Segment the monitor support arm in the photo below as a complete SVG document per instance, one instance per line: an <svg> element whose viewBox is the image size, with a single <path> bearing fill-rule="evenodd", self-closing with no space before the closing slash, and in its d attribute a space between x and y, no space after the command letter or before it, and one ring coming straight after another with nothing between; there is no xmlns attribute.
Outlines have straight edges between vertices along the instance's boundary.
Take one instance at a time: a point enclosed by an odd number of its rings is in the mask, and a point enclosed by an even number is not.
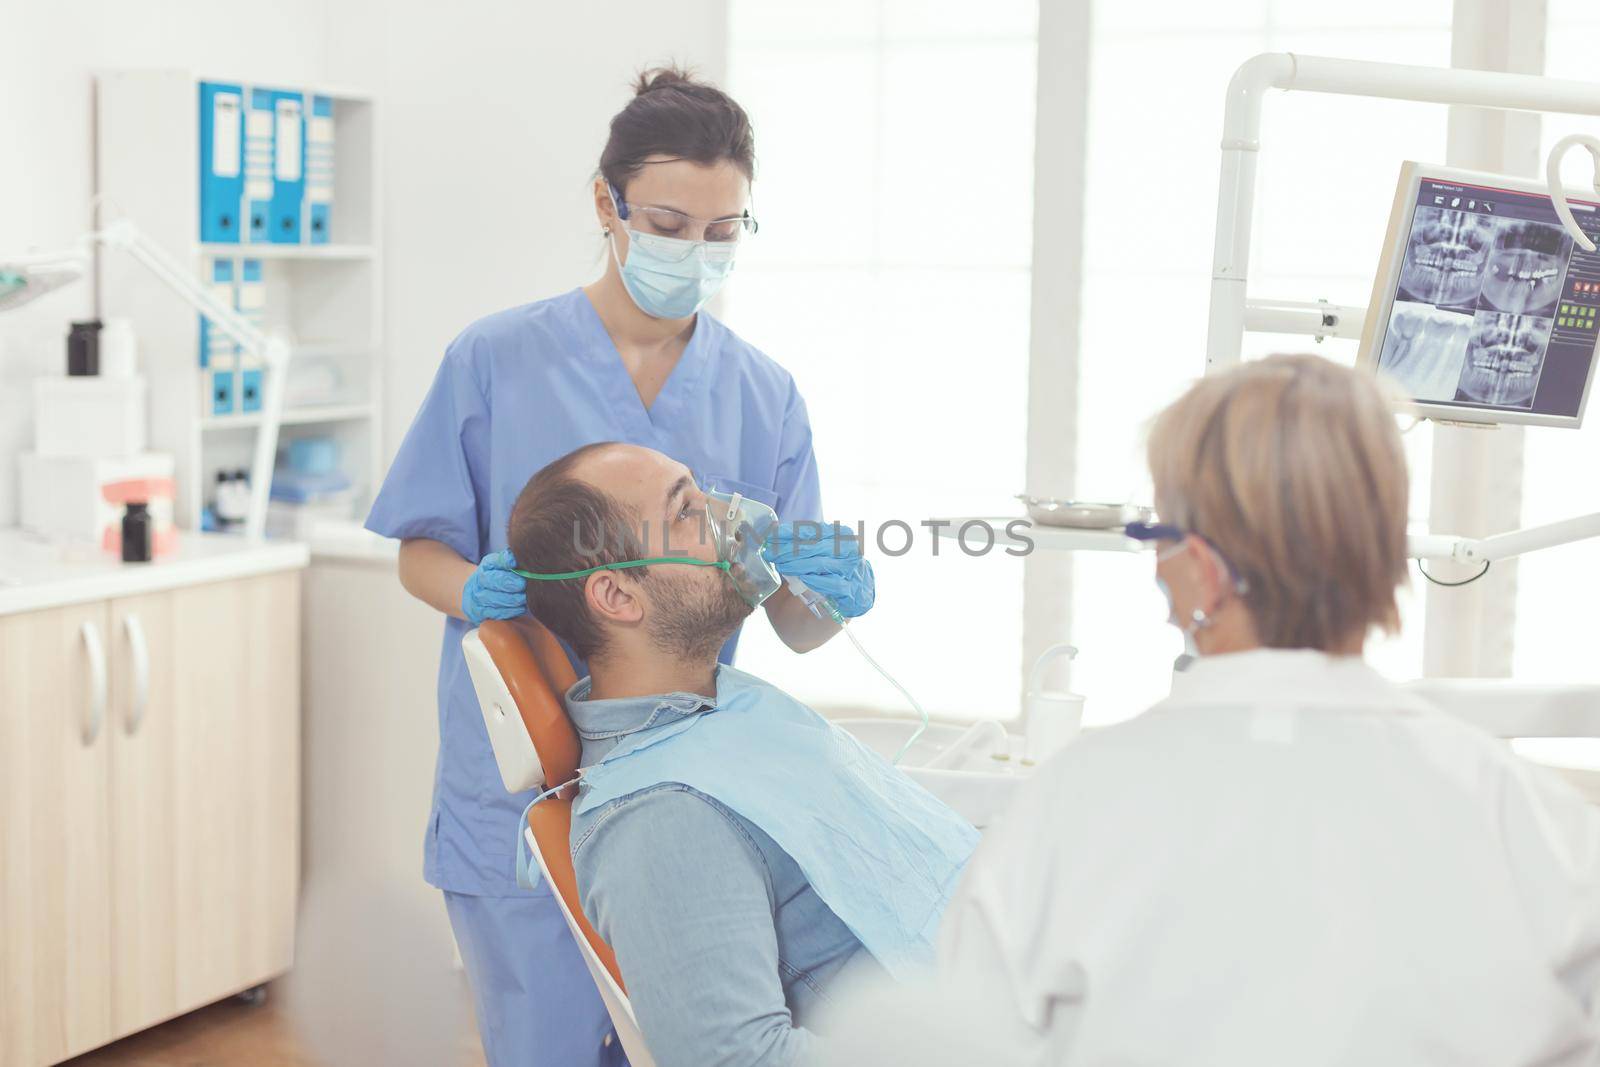
<svg viewBox="0 0 1600 1067"><path fill-rule="evenodd" d="M1303 302L1247 300L1247 287L1257 159L1260 150L1263 102L1271 88L1524 111L1600 116L1600 85L1512 73L1391 64L1269 52L1254 57L1239 66L1227 88L1205 368L1208 374L1239 362L1245 331L1295 333L1316 337L1359 337L1366 309ZM1424 534L1408 538L1408 553L1415 558L1481 564L1515 557L1533 551L1600 537L1599 513L1482 538ZM1565 226L1588 251L1595 246L1578 228L1559 182L1560 156L1573 145L1582 145L1596 161L1595 188L1600 193L1600 139L1577 134L1560 140L1551 152L1546 172L1553 199Z"/></svg>
<svg viewBox="0 0 1600 1067"><path fill-rule="evenodd" d="M1327 324L1328 311L1298 304L1299 315L1290 317L1284 310L1298 306L1281 301L1251 303L1246 297L1255 192L1255 175L1261 140L1263 102L1272 89L1483 107L1492 109L1600 116L1600 86L1590 83L1510 73L1381 63L1282 53L1265 53L1249 59L1237 69L1227 88L1205 368L1208 374L1240 361L1245 330L1304 333L1314 336L1357 336L1360 327L1358 309L1331 309L1337 321ZM1600 165L1600 142L1585 145ZM1568 142L1585 143L1583 138L1568 138L1556 147L1563 152Z"/></svg>
<svg viewBox="0 0 1600 1067"><path fill-rule="evenodd" d="M1419 534L1408 537L1408 555L1419 560L1446 560L1468 565L1488 563L1513 558L1533 551L1575 543L1600 536L1600 512L1481 538L1467 538L1441 534Z"/></svg>

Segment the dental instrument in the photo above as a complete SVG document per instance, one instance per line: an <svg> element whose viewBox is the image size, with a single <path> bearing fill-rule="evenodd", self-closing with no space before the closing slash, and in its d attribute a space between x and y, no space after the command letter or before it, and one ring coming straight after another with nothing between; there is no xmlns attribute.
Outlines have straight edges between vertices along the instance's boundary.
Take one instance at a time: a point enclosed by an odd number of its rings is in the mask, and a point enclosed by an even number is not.
<svg viewBox="0 0 1600 1067"><path fill-rule="evenodd" d="M987 761L1009 759L1009 737L1002 725L994 720L982 720L969 727L943 750L918 767L922 770L978 770L970 764L977 763L985 771L992 771L993 763L983 766Z"/></svg>

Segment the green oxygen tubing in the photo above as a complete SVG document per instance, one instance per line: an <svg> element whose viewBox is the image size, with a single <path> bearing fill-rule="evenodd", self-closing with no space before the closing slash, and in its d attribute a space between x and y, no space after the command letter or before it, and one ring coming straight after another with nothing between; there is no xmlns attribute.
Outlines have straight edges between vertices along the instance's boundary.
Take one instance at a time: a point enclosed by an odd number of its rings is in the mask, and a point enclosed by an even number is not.
<svg viewBox="0 0 1600 1067"><path fill-rule="evenodd" d="M685 557L655 557L599 565L575 571L558 573L538 573L512 568L511 572L529 580L555 581L580 578L602 570L620 570L658 564L683 564L714 567L726 572L731 564L725 561L714 561Z"/></svg>

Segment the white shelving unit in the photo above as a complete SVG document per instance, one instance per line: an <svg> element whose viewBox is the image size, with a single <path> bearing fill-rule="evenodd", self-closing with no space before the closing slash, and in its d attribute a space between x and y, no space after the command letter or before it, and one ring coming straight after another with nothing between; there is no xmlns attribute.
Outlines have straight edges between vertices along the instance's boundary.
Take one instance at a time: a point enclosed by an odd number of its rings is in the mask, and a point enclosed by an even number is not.
<svg viewBox="0 0 1600 1067"><path fill-rule="evenodd" d="M376 104L360 90L294 83L257 83L180 71L109 71L98 75L96 91L97 192L101 195L99 225L124 216L206 282L216 259L260 260L264 299L263 326L288 338L295 353L288 372L280 450L296 437L327 436L338 441L342 465L354 485L357 514L370 500L379 471L383 385L381 219ZM270 88L327 97L334 101L334 183L328 243L201 243L200 88L205 81L243 86L247 100L251 88ZM98 259L98 315L130 317L139 337L141 370L150 382L150 449L174 454L178 473L177 521L182 528L197 529L219 470L248 469L260 413L213 414L208 373L201 367L199 318L126 257L109 254Z"/></svg>

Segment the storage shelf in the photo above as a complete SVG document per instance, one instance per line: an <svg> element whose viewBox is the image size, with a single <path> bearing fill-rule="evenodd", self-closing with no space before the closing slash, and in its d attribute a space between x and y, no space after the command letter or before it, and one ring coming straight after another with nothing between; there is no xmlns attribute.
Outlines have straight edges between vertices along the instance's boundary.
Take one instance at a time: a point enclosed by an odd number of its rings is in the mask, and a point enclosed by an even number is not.
<svg viewBox="0 0 1600 1067"><path fill-rule="evenodd" d="M364 403L321 405L284 409L280 424L286 426L361 420L373 417L373 405ZM244 414L208 416L201 419L201 429L209 431L252 428L260 425L261 417L259 412Z"/></svg>
<svg viewBox="0 0 1600 1067"><path fill-rule="evenodd" d="M201 77L183 70L112 70L97 72L95 83L97 165L94 188L221 299L230 298L256 324L290 343L292 362L282 391L284 438L325 435L339 440L340 467L350 478L359 508L381 478L384 381L382 195L378 148L378 102L358 86L265 82L225 75ZM308 155L314 96L333 99L332 180L329 243L310 243L311 224L302 189L302 243L214 241L202 236L204 189L195 161L202 158L202 83L300 93ZM98 285L103 314L134 319L149 385L149 447L175 456L175 521L180 528L198 530L219 471L250 468L263 417L240 410L244 380L235 374L233 412L213 415L211 402L219 385L202 359L194 309L176 299L130 257L105 256ZM262 270L247 294L237 269L232 283L217 282L211 261L260 261ZM272 372L262 366L261 389Z"/></svg>
<svg viewBox="0 0 1600 1067"><path fill-rule="evenodd" d="M964 525L973 522L986 523L994 531L995 547L1025 549L1026 542L1007 533L1008 525L1012 523L1026 524L1016 529L1033 543L1033 550L1048 551L1106 551L1132 553L1144 551L1148 545L1125 536L1121 529L1086 529L1046 526L1021 516L967 516L926 520L949 524L934 528L936 536L951 540L957 540ZM987 535L975 529L968 532L966 543L975 550L987 542Z"/></svg>
<svg viewBox="0 0 1600 1067"><path fill-rule="evenodd" d="M376 255L375 246L362 244L303 244L251 243L203 243L198 245L201 255L228 258L279 260L336 261L356 261L373 259Z"/></svg>

